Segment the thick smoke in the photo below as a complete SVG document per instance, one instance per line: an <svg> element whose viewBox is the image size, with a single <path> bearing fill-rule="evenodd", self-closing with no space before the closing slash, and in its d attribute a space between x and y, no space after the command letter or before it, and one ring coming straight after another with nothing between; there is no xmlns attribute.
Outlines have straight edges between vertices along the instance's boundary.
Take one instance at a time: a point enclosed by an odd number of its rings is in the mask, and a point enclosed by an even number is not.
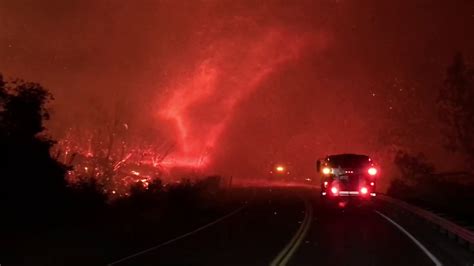
<svg viewBox="0 0 474 266"><path fill-rule="evenodd" d="M442 160L434 101L437 89L442 83L444 70L455 51L460 50L471 57L474 44L472 28L472 2L457 0L457 4L428 1L395 2L381 1L251 1L32 1L1 2L0 7L0 71L9 76L40 82L51 90L56 98L48 131L57 139L73 136L90 145L90 135L106 136L115 130L125 142L158 147L170 153L163 163L201 168L205 171L252 178L262 175L273 162L287 162L299 176L314 175L314 159L332 152L360 152L373 154L383 162L390 147L400 144L430 154L433 160Z"/></svg>

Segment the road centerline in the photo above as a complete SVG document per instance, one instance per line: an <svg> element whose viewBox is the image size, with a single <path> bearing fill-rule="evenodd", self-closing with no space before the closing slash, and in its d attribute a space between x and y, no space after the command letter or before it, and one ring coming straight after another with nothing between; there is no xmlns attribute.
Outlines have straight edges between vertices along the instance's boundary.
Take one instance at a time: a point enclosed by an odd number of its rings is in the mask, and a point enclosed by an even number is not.
<svg viewBox="0 0 474 266"><path fill-rule="evenodd" d="M311 225L313 213L313 210L311 204L308 199L304 199L305 209L305 214L304 219L302 223L291 240L270 264L270 266L281 266L286 265L300 245L302 241L305 237Z"/></svg>

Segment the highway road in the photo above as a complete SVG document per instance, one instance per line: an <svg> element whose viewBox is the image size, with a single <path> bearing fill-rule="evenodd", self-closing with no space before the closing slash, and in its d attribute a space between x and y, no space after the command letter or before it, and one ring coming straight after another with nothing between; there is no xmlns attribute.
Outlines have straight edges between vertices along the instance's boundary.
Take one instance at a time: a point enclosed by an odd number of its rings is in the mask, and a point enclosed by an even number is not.
<svg viewBox="0 0 474 266"><path fill-rule="evenodd" d="M244 205L215 221L180 236L144 249L110 261L110 265L273 265L474 265L474 253L463 248L420 221L398 211L387 204L376 200L372 206L353 204L343 207L328 207L322 202L316 189L300 188L261 188L254 190L253 196Z"/></svg>

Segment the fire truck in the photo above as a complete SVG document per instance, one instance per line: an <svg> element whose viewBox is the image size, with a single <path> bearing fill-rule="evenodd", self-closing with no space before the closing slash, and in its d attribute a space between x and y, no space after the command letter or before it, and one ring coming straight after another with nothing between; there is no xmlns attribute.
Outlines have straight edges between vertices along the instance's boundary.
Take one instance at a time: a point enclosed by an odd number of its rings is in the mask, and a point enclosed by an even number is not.
<svg viewBox="0 0 474 266"><path fill-rule="evenodd" d="M376 184L379 173L379 169L370 157L366 155L354 154L337 154L327 156L317 161L317 170L320 176L321 184L321 196L324 200L331 201L346 200L350 198L354 199L369 200L376 195Z"/></svg>

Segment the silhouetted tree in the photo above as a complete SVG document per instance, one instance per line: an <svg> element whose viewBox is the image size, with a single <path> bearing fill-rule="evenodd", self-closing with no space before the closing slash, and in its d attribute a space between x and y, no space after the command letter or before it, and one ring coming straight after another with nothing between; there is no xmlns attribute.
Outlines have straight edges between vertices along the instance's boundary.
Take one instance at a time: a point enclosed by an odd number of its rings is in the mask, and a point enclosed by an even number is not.
<svg viewBox="0 0 474 266"><path fill-rule="evenodd" d="M411 154L403 151L399 151L396 155L394 159L394 163L400 172L400 176L402 180L406 183L410 185L422 185L426 186L426 184L431 182L434 180L429 180L433 177L434 171L434 166L427 161L425 156L421 153L415 154Z"/></svg>
<svg viewBox="0 0 474 266"><path fill-rule="evenodd" d="M42 134L44 130L44 121L49 119L49 114L46 105L52 99L52 95L39 84L20 81L7 82L0 78L0 192L2 196L2 205L15 209L37 206L48 207L63 200L65 189L65 181L64 176L66 168L50 156L50 149L54 142Z"/></svg>
<svg viewBox="0 0 474 266"><path fill-rule="evenodd" d="M446 141L446 146L449 150L459 152L466 156L467 159L471 161L474 159L474 70L466 64L461 54L457 54L454 58L452 65L448 67L444 84L439 93L438 101L438 105L440 112L440 117L445 126L443 131Z"/></svg>
<svg viewBox="0 0 474 266"><path fill-rule="evenodd" d="M394 161L393 161L399 172L398 178L392 179L389 187L387 193L393 196L401 198L423 197L420 191L431 191L434 193L438 190L436 185L438 181L434 174L435 169L434 166L427 161L425 156L421 153L414 154L404 151L398 151L395 156Z"/></svg>
<svg viewBox="0 0 474 266"><path fill-rule="evenodd" d="M105 206L107 200L107 196L104 191L104 186L98 182L95 177L85 176L80 176L78 181L74 183L69 186L70 190L69 192L70 206L74 208L73 210L76 211L82 209L99 209Z"/></svg>

